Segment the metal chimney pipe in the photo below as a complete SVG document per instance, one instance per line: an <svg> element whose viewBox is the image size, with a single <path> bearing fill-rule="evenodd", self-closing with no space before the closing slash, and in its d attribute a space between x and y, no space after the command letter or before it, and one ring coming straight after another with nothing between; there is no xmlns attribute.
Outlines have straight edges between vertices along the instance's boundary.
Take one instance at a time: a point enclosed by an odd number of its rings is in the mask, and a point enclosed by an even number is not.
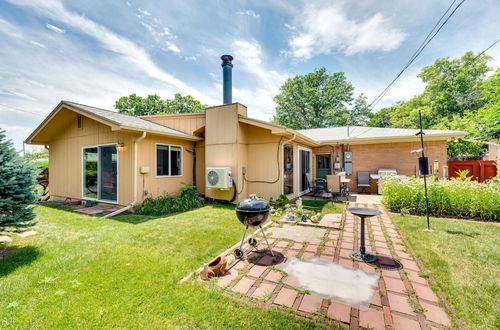
<svg viewBox="0 0 500 330"><path fill-rule="evenodd" d="M231 55L222 55L221 57L222 63L221 65L223 69L223 104L231 104L232 102L232 70L233 66L232 62L233 58Z"/></svg>

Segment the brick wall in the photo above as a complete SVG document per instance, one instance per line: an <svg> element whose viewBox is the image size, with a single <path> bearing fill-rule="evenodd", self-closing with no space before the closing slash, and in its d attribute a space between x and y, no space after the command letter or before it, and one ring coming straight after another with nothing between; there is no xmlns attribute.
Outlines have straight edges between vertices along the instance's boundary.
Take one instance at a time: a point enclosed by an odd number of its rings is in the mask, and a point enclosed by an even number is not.
<svg viewBox="0 0 500 330"><path fill-rule="evenodd" d="M395 168L399 174L411 176L418 172L418 158L421 154L410 153L410 151L420 149L420 142L416 141L415 142L389 143L354 145L348 147L353 152L353 174L348 176L351 180L349 187L351 191L358 191L357 186L357 171L368 171L371 173L377 173L379 168ZM429 159L429 167L432 172L434 169L434 162L436 159L439 163L439 176L442 177L442 169L447 163L447 142L443 140L441 141L431 141L425 142L425 149L426 155ZM338 146L333 147L328 146L313 149L313 154L325 154L325 153L341 155L341 148ZM377 186L375 182L372 182L371 192L377 192ZM315 163L312 168L315 168Z"/></svg>

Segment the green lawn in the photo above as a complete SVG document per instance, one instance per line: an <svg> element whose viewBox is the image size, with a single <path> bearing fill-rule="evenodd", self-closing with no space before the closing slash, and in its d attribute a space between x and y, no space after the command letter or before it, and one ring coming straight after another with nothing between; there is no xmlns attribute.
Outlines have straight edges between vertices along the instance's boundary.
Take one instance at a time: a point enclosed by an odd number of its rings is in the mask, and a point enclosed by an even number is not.
<svg viewBox="0 0 500 330"><path fill-rule="evenodd" d="M178 281L187 274L240 239L244 228L236 219L232 207L208 206L195 210L162 218L128 215L124 215L111 219L91 217L45 206L38 206L36 210L38 215L37 235L22 239L16 238L12 246L16 249L0 261L0 328L100 328L104 327L139 328L315 328L314 324L300 320L272 309L267 311L237 301L222 294L216 288L208 290L203 284L192 281L179 285Z"/></svg>
<svg viewBox="0 0 500 330"><path fill-rule="evenodd" d="M469 328L495 329L500 327L500 228L498 224L439 218L431 218L432 232L426 232L422 230L426 225L425 217L405 216L394 216L398 228L402 229L411 246L435 279L447 298L455 308L460 317Z"/></svg>
<svg viewBox="0 0 500 330"><path fill-rule="evenodd" d="M343 213L345 207L345 203L341 202L335 202L320 200L303 200L303 205L307 207L311 207L324 214L329 213Z"/></svg>

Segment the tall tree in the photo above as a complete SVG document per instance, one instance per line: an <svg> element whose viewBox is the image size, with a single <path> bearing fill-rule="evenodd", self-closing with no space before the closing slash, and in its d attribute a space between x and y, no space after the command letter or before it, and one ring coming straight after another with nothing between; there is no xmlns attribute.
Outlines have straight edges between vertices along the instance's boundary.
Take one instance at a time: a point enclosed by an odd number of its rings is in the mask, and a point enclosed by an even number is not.
<svg viewBox="0 0 500 330"><path fill-rule="evenodd" d="M392 126L391 119L391 114L395 107L390 107L388 108L384 108L375 113L372 113L368 122L367 121L367 126L374 127L390 127Z"/></svg>
<svg viewBox="0 0 500 330"><path fill-rule="evenodd" d="M36 200L36 196L34 192L37 172L33 165L19 156L12 146L11 141L6 139L5 132L0 129L0 232L5 231L19 231L34 224L33 220L35 216L33 209L31 205Z"/></svg>
<svg viewBox="0 0 500 330"><path fill-rule="evenodd" d="M304 75L298 75L287 80L280 88L280 93L273 98L277 104L276 113L273 122L295 129L304 129L345 125L349 117L348 106L353 101L353 87L342 72L328 74L326 69L323 67Z"/></svg>
<svg viewBox="0 0 500 330"><path fill-rule="evenodd" d="M206 106L189 95L184 96L179 93L175 94L173 99L162 99L159 95L155 94L149 95L145 98L140 97L135 94L131 94L128 96L124 96L115 102L115 108L121 113L137 116L164 114L189 113L192 112L203 112Z"/></svg>
<svg viewBox="0 0 500 330"><path fill-rule="evenodd" d="M484 82L482 92L484 96L483 100L484 104L477 112L469 116L475 124L476 129L473 133L477 136L483 136L492 139L496 139L500 138L500 69L497 69L495 73Z"/></svg>
<svg viewBox="0 0 500 330"><path fill-rule="evenodd" d="M485 75L491 69L487 66L487 62L492 58L483 54L475 54L470 51L464 54L460 59L438 58L433 64L423 68L419 76L426 85L424 92L432 103L435 114L441 117L447 117L456 114L462 115L467 110L477 110L482 104L481 82Z"/></svg>
<svg viewBox="0 0 500 330"><path fill-rule="evenodd" d="M372 113L367 101L367 97L362 93L355 99L353 106L349 112L349 117L347 123L349 125L366 126L371 117Z"/></svg>

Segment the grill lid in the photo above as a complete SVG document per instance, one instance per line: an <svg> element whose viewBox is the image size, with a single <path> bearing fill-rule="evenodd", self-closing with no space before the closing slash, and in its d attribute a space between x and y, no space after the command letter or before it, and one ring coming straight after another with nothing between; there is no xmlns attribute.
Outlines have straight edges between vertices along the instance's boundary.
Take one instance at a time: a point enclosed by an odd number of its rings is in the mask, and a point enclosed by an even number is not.
<svg viewBox="0 0 500 330"><path fill-rule="evenodd" d="M269 211L270 207L268 202L266 200L260 199L254 195L251 195L251 197L247 199L243 200L238 203L236 207L236 211L243 212L250 212Z"/></svg>

